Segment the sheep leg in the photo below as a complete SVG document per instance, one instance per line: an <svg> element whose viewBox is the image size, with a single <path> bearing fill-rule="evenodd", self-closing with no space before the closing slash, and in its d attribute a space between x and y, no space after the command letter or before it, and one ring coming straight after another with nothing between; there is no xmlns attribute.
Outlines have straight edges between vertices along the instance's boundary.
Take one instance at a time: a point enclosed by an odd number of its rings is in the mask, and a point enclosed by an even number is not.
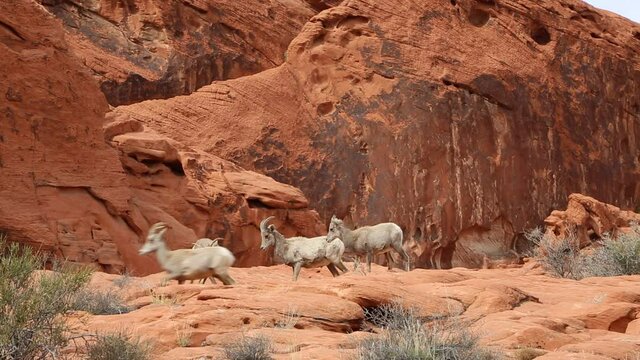
<svg viewBox="0 0 640 360"><path fill-rule="evenodd" d="M401 255L404 260L405 264L405 271L410 271L410 258L408 254L401 244L397 244L393 243L392 246L396 252L400 255Z"/></svg>
<svg viewBox="0 0 640 360"><path fill-rule="evenodd" d="M300 262L298 262L294 264L293 273L293 281L297 281L297 279L299 275L302 265L302 263Z"/></svg>
<svg viewBox="0 0 640 360"><path fill-rule="evenodd" d="M224 285L231 285L235 284L235 280L227 273L226 272L224 273L218 273L214 275L212 275L220 280L221 280Z"/></svg>
<svg viewBox="0 0 640 360"><path fill-rule="evenodd" d="M348 272L348 271L347 267L343 264L341 260L339 259L335 265L336 267L344 273Z"/></svg>
<svg viewBox="0 0 640 360"><path fill-rule="evenodd" d="M386 252L385 255L387 262L387 266L389 271L390 271L394 268L393 267L394 262L390 252Z"/></svg>
<svg viewBox="0 0 640 360"><path fill-rule="evenodd" d="M327 265L327 267L330 271L333 277L339 276L339 274L334 264L331 263Z"/></svg>
<svg viewBox="0 0 640 360"><path fill-rule="evenodd" d="M161 286L165 286L169 284L170 281L174 279L174 276L170 275L168 275L164 277L161 283Z"/></svg>
<svg viewBox="0 0 640 360"><path fill-rule="evenodd" d="M372 258L372 254L369 250L366 255L367 266L368 268L368 272L371 273L371 266Z"/></svg>

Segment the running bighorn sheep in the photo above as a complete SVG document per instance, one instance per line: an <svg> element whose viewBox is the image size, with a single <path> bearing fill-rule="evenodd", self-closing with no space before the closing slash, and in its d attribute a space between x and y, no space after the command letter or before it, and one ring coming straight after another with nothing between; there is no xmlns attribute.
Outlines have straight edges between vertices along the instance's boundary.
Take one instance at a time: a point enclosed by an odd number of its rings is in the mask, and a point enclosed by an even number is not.
<svg viewBox="0 0 640 360"><path fill-rule="evenodd" d="M209 277L214 277L219 279L226 285L233 285L235 282L228 273L229 267L234 263L235 259L234 255L226 248L218 246L194 249L181 249L172 251L167 248L164 237L168 227L166 223L160 222L153 225L149 230L146 242L139 251L140 255L156 252L157 259L161 266L168 274L164 281L176 279L180 285L187 280L205 279Z"/></svg>
<svg viewBox="0 0 640 360"><path fill-rule="evenodd" d="M409 256L403 247L403 233L401 228L395 223L382 223L371 226L366 226L353 230L349 229L343 222L334 215L331 220L326 240L331 241L337 238L341 239L345 245L345 250L348 254L361 255L366 255L368 270L371 273L371 262L374 255L382 254L386 255L388 269L391 270L394 262L392 257L390 251L394 250L404 258L405 264L405 270L409 272L410 260Z"/></svg>
<svg viewBox="0 0 640 360"><path fill-rule="evenodd" d="M212 240L208 238L200 238L202 239L198 239L195 243L193 243L192 249L202 248L215 246L219 246L219 242L223 240L222 238L217 238L213 240ZM206 278L201 280L200 279L199 284L205 284L206 282ZM209 277L209 278L214 285L216 283L214 277ZM193 284L194 280L191 280L191 284Z"/></svg>
<svg viewBox="0 0 640 360"><path fill-rule="evenodd" d="M340 238L330 242L326 241L326 236L321 236L312 238L298 237L286 238L276 230L274 225L267 225L270 220L275 217L271 216L260 222L261 238L261 249L264 250L270 246L275 244L275 252L276 256L282 259L284 263L293 268L293 281L297 280L300 271L302 267L311 268L326 266L335 278L340 275L338 269L345 273L347 270L341 259L345 248Z"/></svg>

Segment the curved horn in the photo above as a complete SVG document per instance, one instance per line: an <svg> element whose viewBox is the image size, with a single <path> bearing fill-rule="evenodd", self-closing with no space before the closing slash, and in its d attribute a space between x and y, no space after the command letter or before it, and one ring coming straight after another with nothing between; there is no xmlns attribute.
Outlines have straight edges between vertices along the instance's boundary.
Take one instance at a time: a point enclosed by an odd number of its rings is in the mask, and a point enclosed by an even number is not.
<svg viewBox="0 0 640 360"><path fill-rule="evenodd" d="M164 228L168 227L167 226L164 222L158 222L154 224L148 229L149 233L156 233L163 229Z"/></svg>
<svg viewBox="0 0 640 360"><path fill-rule="evenodd" d="M274 218L275 218L274 216L270 216L261 221L260 226L261 233L262 232L266 232L267 230L266 226L269 221Z"/></svg>

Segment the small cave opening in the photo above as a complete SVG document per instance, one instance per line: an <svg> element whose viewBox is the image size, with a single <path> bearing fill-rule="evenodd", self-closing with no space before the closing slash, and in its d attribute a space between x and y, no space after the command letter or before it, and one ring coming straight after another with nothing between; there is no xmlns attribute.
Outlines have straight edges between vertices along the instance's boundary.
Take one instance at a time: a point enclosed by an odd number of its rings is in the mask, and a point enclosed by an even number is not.
<svg viewBox="0 0 640 360"><path fill-rule="evenodd" d="M626 333L629 323L634 319L632 319L627 316L618 319L612 322L609 327L608 330L614 332L622 333L622 334Z"/></svg>
<svg viewBox="0 0 640 360"><path fill-rule="evenodd" d="M640 30L637 30L633 32L633 37L638 40L640 40Z"/></svg>
<svg viewBox="0 0 640 360"><path fill-rule="evenodd" d="M468 18L469 22L473 25L477 27L482 27L486 25L490 19L491 17L490 13L484 10L477 8L473 8L470 12Z"/></svg>
<svg viewBox="0 0 640 360"><path fill-rule="evenodd" d="M180 161L175 160L177 161L164 162L153 159L143 159L139 161L150 168L154 166L154 165L161 164L165 165L172 173L178 176L185 176L185 173L182 165Z"/></svg>
<svg viewBox="0 0 640 360"><path fill-rule="evenodd" d="M248 198L247 201L248 207L251 208L271 209L275 209L273 207L266 204L260 200L256 198Z"/></svg>
<svg viewBox="0 0 640 360"><path fill-rule="evenodd" d="M456 6L457 4L457 0L450 0L450 2L452 6Z"/></svg>
<svg viewBox="0 0 640 360"><path fill-rule="evenodd" d="M551 36L548 30L543 26L538 26L534 27L531 33L531 38L537 43L541 45L545 45L549 43L551 40Z"/></svg>
<svg viewBox="0 0 640 360"><path fill-rule="evenodd" d="M185 172L180 161L172 161L174 162L169 162L164 164L170 169L173 174L180 176L185 176Z"/></svg>

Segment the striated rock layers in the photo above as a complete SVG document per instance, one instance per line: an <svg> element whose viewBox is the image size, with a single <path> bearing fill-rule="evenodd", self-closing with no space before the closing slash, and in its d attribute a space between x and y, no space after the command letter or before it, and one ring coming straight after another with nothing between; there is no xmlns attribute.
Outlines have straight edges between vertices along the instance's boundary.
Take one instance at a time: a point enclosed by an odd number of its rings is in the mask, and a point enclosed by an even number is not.
<svg viewBox="0 0 640 360"><path fill-rule="evenodd" d="M485 253L489 258L507 256L515 246L522 230L538 225L552 209L563 207L568 195L577 191L624 208L634 208L640 201L640 25L593 8L580 1L487 0L428 1L348 0L313 17L289 46L284 64L251 76L211 84L190 95L118 107L108 116L118 121L134 121L186 145L233 162L300 188L325 221L334 213L357 226L393 220L402 226L420 267L479 266Z"/></svg>
<svg viewBox="0 0 640 360"><path fill-rule="evenodd" d="M59 21L34 2L17 0L0 1L0 146L0 232L8 233L10 240L23 242L74 261L94 264L106 271L122 271L125 267L139 275L159 271L154 258L139 256L137 252L148 227L160 219L174 225L169 234L169 247L188 247L199 237L225 237L223 245L235 252L238 266L269 263L268 254L259 252L259 221L268 215L277 215L279 228L288 234L314 235L323 230L317 213L308 209L308 201L300 190L238 166L217 157L189 147L131 121L114 121L103 129L105 115L109 107L98 86L69 44Z"/></svg>
<svg viewBox="0 0 640 360"><path fill-rule="evenodd" d="M162 0L143 1L119 0L39 0L46 8L63 22L71 40L68 45L100 81L102 89L111 105L129 104L148 99L166 98L189 93L213 81L239 77L277 66L283 62L286 48L308 19L320 9L328 7L332 2L294 0L242 1L202 0L170 1Z"/></svg>

